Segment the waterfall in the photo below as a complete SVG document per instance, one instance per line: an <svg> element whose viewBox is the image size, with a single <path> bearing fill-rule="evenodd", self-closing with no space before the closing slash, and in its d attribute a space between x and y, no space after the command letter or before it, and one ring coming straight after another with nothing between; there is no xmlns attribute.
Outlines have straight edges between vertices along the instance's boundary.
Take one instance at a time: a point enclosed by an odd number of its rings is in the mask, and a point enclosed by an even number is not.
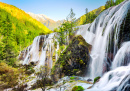
<svg viewBox="0 0 130 91"><path fill-rule="evenodd" d="M42 52L40 58L39 66L43 65L44 67L45 65L45 60L46 56L46 52L42 47Z"/></svg>
<svg viewBox="0 0 130 91"><path fill-rule="evenodd" d="M31 50L27 50L27 54L24 60L23 65L28 64L29 64L29 61L33 61L34 62L38 61L39 57L39 41L41 37L42 36L39 36L35 37L35 38L32 45L31 46ZM29 56L33 55L32 56L32 57ZM31 59L30 60L30 58L31 58Z"/></svg>
<svg viewBox="0 0 130 91"><path fill-rule="evenodd" d="M114 35L114 50L115 50L113 54L114 55L115 55L114 53L116 53L116 49L115 45L116 47L118 45L117 40L118 42L118 35L120 31L120 26L122 23L127 14L128 10L129 8L130 10L130 1L126 1L122 3L121 4L108 9L100 14L95 21L97 21L98 19L98 23L96 29L95 38L91 54L92 60L92 72L91 70L92 74L92 78L93 77L101 76L103 72L104 68L105 70L104 66L106 66L105 64L107 60L107 55L109 50L112 50L108 48L110 47L108 46L110 41L113 41L108 39L111 39L111 36L113 32L115 32ZM94 30L89 30L92 31Z"/></svg>
<svg viewBox="0 0 130 91"><path fill-rule="evenodd" d="M100 89L100 91L115 91L116 89L122 82L126 77L130 75L130 64L127 66L122 66L115 69L111 71L110 71L105 74L104 75L100 80L95 86L96 87ZM127 79L130 79L129 76ZM120 89L121 89L121 87L117 88ZM119 91L121 90L116 90ZM125 80L127 81L129 80ZM124 86L123 84L122 86Z"/></svg>
<svg viewBox="0 0 130 91"><path fill-rule="evenodd" d="M119 87L118 86L117 91L129 91L130 89L130 75L126 76L123 80L125 81L121 82L121 83Z"/></svg>
<svg viewBox="0 0 130 91"><path fill-rule="evenodd" d="M118 38L120 31L120 27L123 21L127 15L128 11L129 9L130 11L130 0L126 0L120 4L116 6L111 7L108 9L104 11L96 18L92 24L88 24L80 26L79 29L76 34L79 34L83 36L86 41L87 42L92 45L92 48L90 56L91 56L92 60L91 68L88 69L91 69L91 77L94 78L98 76L102 76L104 72L108 71L108 69L111 69L106 67L108 64L110 67L110 64L117 52L118 48ZM113 58L111 58L111 60L108 57L109 54L110 56L110 52L112 56L113 54ZM109 46L113 45L112 48ZM108 58L109 59L109 63L108 60Z"/></svg>
<svg viewBox="0 0 130 91"><path fill-rule="evenodd" d="M85 24L87 25L82 25L78 27L78 32L77 30L76 35L82 35L82 36L85 40L86 42L92 45L95 35L94 33L88 31L88 30L90 26L90 24Z"/></svg>
<svg viewBox="0 0 130 91"><path fill-rule="evenodd" d="M128 42L123 43L122 47L119 49L113 61L112 65L112 69L114 69L121 66L126 65L128 65L130 62L130 41Z"/></svg>
<svg viewBox="0 0 130 91"><path fill-rule="evenodd" d="M92 62L89 69L91 70L90 78L94 78L98 76L102 76L98 83L96 83L92 89L88 89L85 91L127 91L124 89L129 89L130 85L129 86L130 82L128 82L130 79L130 41L129 41L122 43L122 46L118 46L121 45L118 43L119 39L120 29L121 25L125 19L127 15L128 11L130 11L130 0L125 0L125 1L118 5L111 7L108 9L104 11L96 18L92 24L88 24L80 26L79 27L78 31L75 33L78 35L82 35L86 41L87 42L92 45L92 48L90 56L91 56L92 60ZM109 69L109 70L106 69L110 68Z"/></svg>
<svg viewBox="0 0 130 91"><path fill-rule="evenodd" d="M23 55L24 60L23 61L23 65L27 64L25 65L27 65L31 62L33 62L37 64L37 68L38 67L42 66L40 65L45 66L46 63L51 69L52 65L53 61L52 62L52 57L55 50L54 44L55 43L53 42L58 42L55 38L55 36L54 38L55 33L54 33L47 35L43 35L35 37L33 41L33 44L27 48L22 52L24 52ZM57 43L57 48L56 50L59 50L59 44ZM57 56L56 54L56 58L58 58Z"/></svg>

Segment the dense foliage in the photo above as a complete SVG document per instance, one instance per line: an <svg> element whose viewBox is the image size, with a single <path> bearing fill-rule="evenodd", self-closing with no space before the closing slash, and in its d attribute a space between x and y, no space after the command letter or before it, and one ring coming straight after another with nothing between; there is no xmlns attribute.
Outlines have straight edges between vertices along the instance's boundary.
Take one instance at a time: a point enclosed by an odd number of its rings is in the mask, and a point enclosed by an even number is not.
<svg viewBox="0 0 130 91"><path fill-rule="evenodd" d="M105 9L109 9L108 8L119 4L125 0L107 0L106 4L105 5Z"/></svg>
<svg viewBox="0 0 130 91"><path fill-rule="evenodd" d="M32 18L27 14L23 11L11 5L5 4L0 2L0 60L7 62L10 65L14 65L14 61L16 60L16 56L18 56L19 51L24 50L22 49L28 46L32 43L33 39L40 34L46 34L50 32L52 32L42 24L34 19Z"/></svg>
<svg viewBox="0 0 130 91"><path fill-rule="evenodd" d="M94 20L105 8L106 7L103 6L99 7L99 8L94 10L87 13L87 9L85 10L86 12L86 14L85 14L78 19L76 21L77 25L81 25L89 23L92 23Z"/></svg>

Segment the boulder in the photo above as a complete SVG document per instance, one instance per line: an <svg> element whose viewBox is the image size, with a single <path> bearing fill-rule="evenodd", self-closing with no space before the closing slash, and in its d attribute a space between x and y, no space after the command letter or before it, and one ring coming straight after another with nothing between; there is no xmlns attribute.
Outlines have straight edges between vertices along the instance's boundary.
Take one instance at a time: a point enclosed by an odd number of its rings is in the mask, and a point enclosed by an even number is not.
<svg viewBox="0 0 130 91"><path fill-rule="evenodd" d="M56 63L52 69L52 73L51 74L53 79L55 80L60 78L66 75L66 76L70 76L74 75L78 76L82 76L86 75L85 72L86 74L86 70L89 64L90 57L89 52L91 49L91 45L89 45L81 35L74 37L71 42L65 50L60 56Z"/></svg>

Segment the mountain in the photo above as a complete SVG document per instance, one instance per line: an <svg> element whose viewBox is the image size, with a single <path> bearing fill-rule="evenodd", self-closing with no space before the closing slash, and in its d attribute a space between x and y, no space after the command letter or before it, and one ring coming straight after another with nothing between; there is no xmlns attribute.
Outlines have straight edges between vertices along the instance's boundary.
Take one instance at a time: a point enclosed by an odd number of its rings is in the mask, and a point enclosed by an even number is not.
<svg viewBox="0 0 130 91"><path fill-rule="evenodd" d="M4 60L9 62L10 63L14 63L10 61L15 61L12 59L17 57L15 56L18 56L19 51L24 49L25 47L29 46L32 42L34 38L35 37L42 34L47 34L53 31L50 30L45 26L41 23L31 17L22 10L12 5L10 5L0 2L0 60Z"/></svg>
<svg viewBox="0 0 130 91"><path fill-rule="evenodd" d="M43 24L47 27L52 30L54 30L54 28L56 28L62 24L60 23L63 23L62 19L61 21L59 20L60 21L55 21L46 16L47 15L41 14L36 14L29 12L27 13L33 18L37 20Z"/></svg>
<svg viewBox="0 0 130 91"><path fill-rule="evenodd" d="M91 11L86 14L88 15L85 14L80 17L76 20L77 25L83 25L88 23L92 23L97 16L103 11L105 10L105 6L102 6L97 9ZM87 17L87 18L86 19L86 17Z"/></svg>

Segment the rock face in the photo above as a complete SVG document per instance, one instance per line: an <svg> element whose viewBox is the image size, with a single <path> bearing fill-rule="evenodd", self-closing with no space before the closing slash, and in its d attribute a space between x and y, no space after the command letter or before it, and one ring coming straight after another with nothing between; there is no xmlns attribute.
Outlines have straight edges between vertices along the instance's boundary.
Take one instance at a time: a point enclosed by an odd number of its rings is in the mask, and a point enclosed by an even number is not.
<svg viewBox="0 0 130 91"><path fill-rule="evenodd" d="M70 44L69 45L66 49L60 56L55 65L52 69L52 77L54 80L58 80L57 79L62 77L66 75L69 76L76 75L80 76L84 76L86 72L86 70L88 66L90 58L89 51L91 48L91 46L85 42L84 38L81 35L79 36L74 37Z"/></svg>
<svg viewBox="0 0 130 91"><path fill-rule="evenodd" d="M118 40L119 44L121 44L123 42L129 41L130 39L130 30L129 32L130 28L129 30L130 26L130 10L129 10L126 17L123 22L121 26L121 28L119 38L119 42ZM119 45L119 46L120 46L120 45Z"/></svg>

